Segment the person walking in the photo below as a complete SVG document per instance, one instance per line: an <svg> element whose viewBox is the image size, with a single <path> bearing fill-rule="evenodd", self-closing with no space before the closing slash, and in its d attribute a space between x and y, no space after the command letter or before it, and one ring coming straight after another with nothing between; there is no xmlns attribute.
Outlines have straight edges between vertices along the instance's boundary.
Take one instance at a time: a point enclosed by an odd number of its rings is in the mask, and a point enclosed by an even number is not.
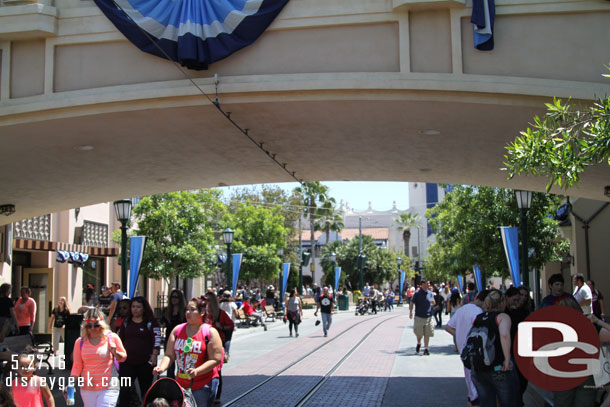
<svg viewBox="0 0 610 407"><path fill-rule="evenodd" d="M119 336L111 332L105 321L105 316L100 309L94 308L85 312L81 331L81 337L76 340L73 352L73 364L70 376L76 378L83 377L85 385L79 389L85 407L116 407L119 394L119 384L115 361L122 362L127 358L127 353Z"/></svg>
<svg viewBox="0 0 610 407"><path fill-rule="evenodd" d="M592 293L590 288L585 282L584 278L582 274L578 274L573 277L574 289L573 295L577 302L580 306L584 315L587 316L591 313Z"/></svg>
<svg viewBox="0 0 610 407"><path fill-rule="evenodd" d="M436 323L436 327L441 328L442 326L442 320L443 308L444 300L438 288L434 288L434 296L435 304L433 308L434 316Z"/></svg>
<svg viewBox="0 0 610 407"><path fill-rule="evenodd" d="M226 340L230 341L232 337L235 326L233 321L227 313L220 309L220 306L216 295L212 292L205 293L205 299L207 302L206 314L204 320L205 323L210 325L215 328L219 333L222 345L224 350ZM222 392L222 373L219 364L218 371L218 387L215 399L216 403L220 403L220 400Z"/></svg>
<svg viewBox="0 0 610 407"><path fill-rule="evenodd" d="M511 345L510 341L511 321L509 315L504 312L506 308L506 300L504 294L496 289L491 289L486 297L483 306L484 313L478 314L473 323L473 327L486 326L490 337L494 337L495 357L488 370L478 369L472 370L472 380L478 392L481 407L516 407L521 405L519 398L519 382L511 358Z"/></svg>
<svg viewBox="0 0 610 407"><path fill-rule="evenodd" d="M429 286L429 281L427 280L422 281L420 289L413 295L411 302L409 305L409 318L413 320L413 308L415 308L414 332L417 338L416 352L418 355L421 348L421 339L424 338L424 350L423 355L429 355L429 339L434 336L434 329L432 323L432 308L435 304L433 293L428 290Z"/></svg>
<svg viewBox="0 0 610 407"><path fill-rule="evenodd" d="M25 335L27 334L32 335L33 326L36 318L36 309L37 305L34 299L30 298L31 290L29 287L21 287L21 297L19 297L15 304L15 310L19 328L19 335Z"/></svg>
<svg viewBox="0 0 610 407"><path fill-rule="evenodd" d="M461 307L454 314L446 325L444 329L453 336L460 355L466 343L467 338L476 317L483 312L483 303L489 291L483 289L477 296L474 301ZM464 374L468 395L468 406L479 406L478 392L472 381L472 371L464 366Z"/></svg>
<svg viewBox="0 0 610 407"><path fill-rule="evenodd" d="M160 323L165 329L165 336L163 344L164 348L167 346L167 342L169 338L169 335L174 328L179 325L186 322L186 303L184 295L181 290L175 289L171 291L169 298L169 305L165 308ZM167 377L175 379L175 367L172 363L167 370Z"/></svg>
<svg viewBox="0 0 610 407"><path fill-rule="evenodd" d="M0 331L10 335L15 332L18 328L18 323L13 301L10 297L11 285L7 283L3 283L5 284L0 285ZM5 327L5 324L9 324Z"/></svg>
<svg viewBox="0 0 610 407"><path fill-rule="evenodd" d="M329 293L328 287L324 286L318 302L316 304L316 310L313 315L316 317L319 309L321 312L322 322L322 326L324 334L324 338L328 336L328 331L332 322L332 315L334 312L334 302L332 297Z"/></svg>
<svg viewBox="0 0 610 407"><path fill-rule="evenodd" d="M293 327L294 327L295 337L299 336L298 330L298 326L301 322L303 313L302 308L302 303L296 288L294 288L285 302L285 308L287 311L287 319L289 323L289 336L293 337L292 336Z"/></svg>
<svg viewBox="0 0 610 407"><path fill-rule="evenodd" d="M104 285L101 289L101 294L98 298L98 305L102 310L106 316L108 316L110 308L110 306L112 302L112 292L110 288L108 286Z"/></svg>
<svg viewBox="0 0 610 407"><path fill-rule="evenodd" d="M121 389L119 400L119 407L128 407L136 378L143 396L152 384L153 375L152 368L156 366L161 344L161 337L159 325L148 302L144 297L139 296L131 299L131 316L120 325L118 332L127 352L127 359L120 364L119 373L122 378L131 377L132 388L125 387Z"/></svg>
<svg viewBox="0 0 610 407"><path fill-rule="evenodd" d="M386 292L385 297L386 295L386 300L387 306L391 312L392 310L393 312L394 305L395 295L393 291L392 291L390 287Z"/></svg>
<svg viewBox="0 0 610 407"><path fill-rule="evenodd" d="M59 345L60 337L64 337L65 341L65 333L64 335L65 324L70 313L70 309L67 305L67 301L66 297L60 297L57 306L52 310L48 325L49 330L52 331L52 343L54 354L57 355L59 349Z"/></svg>
<svg viewBox="0 0 610 407"><path fill-rule="evenodd" d="M219 303L220 309L227 313L233 322L234 326L236 325L238 314L238 309L234 299L231 296L229 291L223 292L222 298ZM232 333L230 337L226 338L223 344L224 348L224 363L228 362L230 357L230 346L232 337Z"/></svg>
<svg viewBox="0 0 610 407"><path fill-rule="evenodd" d="M601 292L595 288L595 283L592 279L587 282L592 294L592 312L597 318L601 320L605 320L605 313L604 298ZM0 288L0 295L1 293L1 286Z"/></svg>
<svg viewBox="0 0 610 407"><path fill-rule="evenodd" d="M214 402L218 384L218 368L222 362L222 345L219 332L213 327L204 323L207 305L201 298L193 298L187 304L186 316L187 322L174 328L170 335L164 356L159 366L152 369L155 376L163 373L171 363L175 362L177 367L177 381L183 389L191 389L196 402L197 407L212 407Z"/></svg>
<svg viewBox="0 0 610 407"><path fill-rule="evenodd" d="M108 311L107 324L112 327L112 319L117 317L118 313L117 311L119 303L124 297L123 293L121 290L121 284L118 282L114 282L111 284L112 288L112 298L110 306Z"/></svg>

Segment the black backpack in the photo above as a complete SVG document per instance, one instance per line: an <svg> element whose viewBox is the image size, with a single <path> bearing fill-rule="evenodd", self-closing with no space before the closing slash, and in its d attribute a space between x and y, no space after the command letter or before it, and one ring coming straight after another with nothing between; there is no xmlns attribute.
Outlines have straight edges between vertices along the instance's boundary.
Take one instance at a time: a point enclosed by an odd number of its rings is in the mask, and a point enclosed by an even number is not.
<svg viewBox="0 0 610 407"><path fill-rule="evenodd" d="M465 367L471 370L490 370L494 367L493 365L496 358L496 348L495 344L498 331L495 320L495 314L482 313L477 316L467 337L466 344L462 350L461 357L463 363Z"/></svg>

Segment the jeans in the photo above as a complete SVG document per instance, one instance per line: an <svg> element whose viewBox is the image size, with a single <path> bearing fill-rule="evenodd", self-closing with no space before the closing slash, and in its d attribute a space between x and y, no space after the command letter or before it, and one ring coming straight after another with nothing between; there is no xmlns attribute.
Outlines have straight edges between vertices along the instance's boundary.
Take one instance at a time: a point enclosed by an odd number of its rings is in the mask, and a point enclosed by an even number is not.
<svg viewBox="0 0 610 407"><path fill-rule="evenodd" d="M207 385L199 389L192 391L193 396L196 402L197 407L211 407L213 406L218 386L218 377L210 381Z"/></svg>
<svg viewBox="0 0 610 407"><path fill-rule="evenodd" d="M440 327L442 326L442 315L443 311L441 310L434 313L434 316L436 323L437 326Z"/></svg>
<svg viewBox="0 0 610 407"><path fill-rule="evenodd" d="M472 371L472 380L478 393L481 407L496 407L496 396L500 407L521 407L519 384L514 366L511 370L505 372L485 371Z"/></svg>
<svg viewBox="0 0 610 407"><path fill-rule="evenodd" d="M130 364L123 362L125 363L120 363L119 372L120 377L131 377L131 387L122 387L119 396L119 406L124 407L129 407L131 398L135 388L135 379L137 379L139 384L142 397L143 397L151 386L153 381L152 366L147 362L140 364Z"/></svg>
<svg viewBox="0 0 610 407"><path fill-rule="evenodd" d="M595 383L592 375L580 385L570 390L553 392L554 394L554 407L577 407L594 406L596 395Z"/></svg>
<svg viewBox="0 0 610 407"><path fill-rule="evenodd" d="M332 314L328 313L323 313L322 311L321 315L322 319L322 324L324 335L327 335L329 329L332 322Z"/></svg>

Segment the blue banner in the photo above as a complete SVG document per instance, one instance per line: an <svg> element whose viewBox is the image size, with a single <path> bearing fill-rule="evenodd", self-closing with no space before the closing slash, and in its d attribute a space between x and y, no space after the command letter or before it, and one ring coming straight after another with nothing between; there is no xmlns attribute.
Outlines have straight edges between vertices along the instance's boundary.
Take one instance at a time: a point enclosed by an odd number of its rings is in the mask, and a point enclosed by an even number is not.
<svg viewBox="0 0 610 407"><path fill-rule="evenodd" d="M282 266L282 286L281 288L280 299L283 304L284 297L284 293L288 291L287 284L289 275L290 267L290 263L283 263Z"/></svg>
<svg viewBox="0 0 610 407"><path fill-rule="evenodd" d="M463 277L460 275L458 275L458 286L461 294L462 292L463 294L463 286L464 282L463 281Z"/></svg>
<svg viewBox="0 0 610 407"><path fill-rule="evenodd" d="M339 284L341 273L341 267L336 267L335 270L335 280L334 291L337 292Z"/></svg>
<svg viewBox="0 0 610 407"><path fill-rule="evenodd" d="M147 237L145 236L134 236L130 238L130 250L128 290L129 298L133 298L135 294L136 287L138 282L139 272L141 265L145 248Z"/></svg>
<svg viewBox="0 0 610 407"><path fill-rule="evenodd" d="M500 227L501 234L505 252L512 280L515 287L519 287L521 285L519 261L518 232L518 227Z"/></svg>
<svg viewBox="0 0 610 407"><path fill-rule="evenodd" d="M242 254L240 253L236 253L238 254L232 254L232 266L233 270L232 285L232 292L234 296L236 292L237 281L238 282L240 268L242 259Z"/></svg>
<svg viewBox="0 0 610 407"><path fill-rule="evenodd" d="M398 293L401 299L403 297L404 283L405 277L405 273L404 271L400 271L400 281L399 285L400 289L400 292Z"/></svg>
<svg viewBox="0 0 610 407"><path fill-rule="evenodd" d="M485 287L483 287L482 274L481 270L479 265L474 265L473 268L478 291L482 291Z"/></svg>

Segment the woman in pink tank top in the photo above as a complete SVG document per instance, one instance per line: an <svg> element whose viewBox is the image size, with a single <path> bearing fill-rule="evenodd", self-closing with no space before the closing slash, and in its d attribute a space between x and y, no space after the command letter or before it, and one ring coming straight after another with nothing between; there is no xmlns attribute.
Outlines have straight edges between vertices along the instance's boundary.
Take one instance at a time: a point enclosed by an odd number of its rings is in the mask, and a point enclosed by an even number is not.
<svg viewBox="0 0 610 407"><path fill-rule="evenodd" d="M40 377L34 374L35 370L36 359L34 359L34 355L21 354L17 361L17 376L12 383L12 392L15 403L20 407L44 407L43 402L43 397L48 407L54 407L55 403L50 390L45 383Z"/></svg>
<svg viewBox="0 0 610 407"><path fill-rule="evenodd" d="M176 379L181 386L186 389L191 389L198 407L213 406L218 384L218 371L223 357L222 344L218 331L209 325L203 323L206 311L206 302L200 298L194 298L188 302L186 310L186 323L176 326L170 334L164 356L159 366L154 369L153 373L157 375L167 370L168 366L175 362L177 371Z"/></svg>

